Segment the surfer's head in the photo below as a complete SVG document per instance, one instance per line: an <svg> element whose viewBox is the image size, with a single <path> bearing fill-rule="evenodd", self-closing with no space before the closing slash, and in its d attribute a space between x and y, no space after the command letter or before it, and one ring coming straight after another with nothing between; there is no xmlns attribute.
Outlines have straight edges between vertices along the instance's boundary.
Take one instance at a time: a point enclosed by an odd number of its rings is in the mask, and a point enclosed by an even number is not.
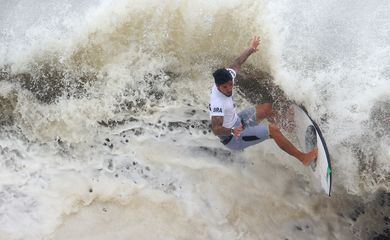
<svg viewBox="0 0 390 240"><path fill-rule="evenodd" d="M216 70L213 74L213 75L215 82L216 85L219 91L223 93L225 96L229 97L232 95L233 85L233 77L231 73L226 69L224 68L223 68Z"/></svg>
<svg viewBox="0 0 390 240"><path fill-rule="evenodd" d="M216 70L213 74L214 79L217 86L225 83L232 80L233 78L231 74L227 69L223 68Z"/></svg>

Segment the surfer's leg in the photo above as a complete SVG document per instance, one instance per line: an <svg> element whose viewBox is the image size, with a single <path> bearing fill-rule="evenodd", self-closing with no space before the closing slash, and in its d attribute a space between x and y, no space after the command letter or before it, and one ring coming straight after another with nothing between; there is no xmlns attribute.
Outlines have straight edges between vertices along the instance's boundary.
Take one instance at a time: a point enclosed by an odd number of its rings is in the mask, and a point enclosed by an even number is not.
<svg viewBox="0 0 390 240"><path fill-rule="evenodd" d="M263 119L271 117L271 116L273 113L272 103L262 103L264 104L260 104L256 105L256 119L259 124Z"/></svg>
<svg viewBox="0 0 390 240"><path fill-rule="evenodd" d="M274 124L269 124L269 129L270 137L274 139L278 146L284 151L293 156L299 160L306 166L310 165L310 164L317 156L318 152L317 148L313 149L312 151L308 153L304 153L300 151L283 135L278 127Z"/></svg>
<svg viewBox="0 0 390 240"><path fill-rule="evenodd" d="M279 111L274 109L272 103L263 103L265 104L260 104L256 105L256 114L257 122L260 123L265 117L270 122L275 124L279 126L285 130L289 132L293 131L294 127L294 109L291 107Z"/></svg>
<svg viewBox="0 0 390 240"><path fill-rule="evenodd" d="M270 137L269 131L268 124L257 124L259 125L246 127L241 133L239 137L232 137L228 143L224 145L233 150L242 150L246 148L257 144L266 140Z"/></svg>

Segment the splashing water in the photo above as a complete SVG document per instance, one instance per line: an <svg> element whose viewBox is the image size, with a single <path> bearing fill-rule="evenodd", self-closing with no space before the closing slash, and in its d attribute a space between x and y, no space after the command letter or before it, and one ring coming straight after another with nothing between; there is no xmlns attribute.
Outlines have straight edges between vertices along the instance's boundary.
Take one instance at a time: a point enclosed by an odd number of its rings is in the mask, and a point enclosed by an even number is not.
<svg viewBox="0 0 390 240"><path fill-rule="evenodd" d="M360 1L277 1L230 0L226 1L176 1L134 0L44 1L34 2L1 0L0 21L0 239L93 239L128 238L149 239L369 239L389 237L390 195L390 150L390 104L389 3L380 0ZM326 197L310 170L283 152L270 140L242 152L230 152L222 146L209 130L208 103L214 69L227 65L244 49L254 34L261 35L261 50L250 57L242 71L235 97L239 110L270 95L277 105L290 100L304 105L319 124L327 141L334 168L334 191L331 198ZM253 85L244 85L249 79Z"/></svg>

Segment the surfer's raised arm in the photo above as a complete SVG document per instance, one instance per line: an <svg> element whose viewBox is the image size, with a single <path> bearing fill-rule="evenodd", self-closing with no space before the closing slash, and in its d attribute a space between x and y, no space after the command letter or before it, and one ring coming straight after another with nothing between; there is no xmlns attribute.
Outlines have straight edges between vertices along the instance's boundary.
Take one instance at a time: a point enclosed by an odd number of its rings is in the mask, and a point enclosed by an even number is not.
<svg viewBox="0 0 390 240"><path fill-rule="evenodd" d="M259 50L256 48L259 46L260 42L260 38L257 36L255 36L252 40L249 48L248 48L237 58L234 61L234 62L228 67L233 69L237 72L239 71L241 66L247 59L251 54Z"/></svg>

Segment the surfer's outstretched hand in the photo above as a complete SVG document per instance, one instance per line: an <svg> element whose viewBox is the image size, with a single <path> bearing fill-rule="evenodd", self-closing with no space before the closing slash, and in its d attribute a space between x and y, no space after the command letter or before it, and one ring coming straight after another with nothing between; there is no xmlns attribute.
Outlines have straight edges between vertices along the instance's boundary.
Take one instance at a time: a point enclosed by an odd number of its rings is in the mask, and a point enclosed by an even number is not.
<svg viewBox="0 0 390 240"><path fill-rule="evenodd" d="M258 50L257 46L258 47L260 43L260 37L258 36L256 36L252 39L250 47L252 48L254 52L258 51Z"/></svg>

